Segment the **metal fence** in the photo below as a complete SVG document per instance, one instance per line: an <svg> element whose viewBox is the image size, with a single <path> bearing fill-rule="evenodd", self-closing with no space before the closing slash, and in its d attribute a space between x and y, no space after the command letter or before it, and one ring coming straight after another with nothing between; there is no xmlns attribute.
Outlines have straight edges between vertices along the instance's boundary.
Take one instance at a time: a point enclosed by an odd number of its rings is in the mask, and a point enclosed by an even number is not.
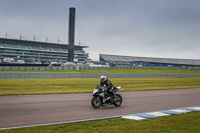
<svg viewBox="0 0 200 133"><path fill-rule="evenodd" d="M98 78L102 75L106 75L109 78L137 78L146 77L144 78L151 77L200 77L200 73L190 74L165 74L143 73L38 73L16 72L1 72L0 75L0 79L33 79L50 78Z"/></svg>
<svg viewBox="0 0 200 133"><path fill-rule="evenodd" d="M109 67L91 67L88 65L69 65L65 66L0 66L0 71L38 71L55 70L92 70L109 69L183 69L183 68L177 67L155 67L145 66L141 67L133 66L125 66L127 65L123 66ZM200 69L199 67L191 67L193 68L189 68L191 69ZM185 69L189 69L187 68L185 68Z"/></svg>
<svg viewBox="0 0 200 133"><path fill-rule="evenodd" d="M146 77L200 77L200 73L190 74L161 74L145 73L141 74L137 73L45 73L47 72L43 73L39 72L38 73L34 72L35 73L21 72L0 72L0 79L27 79L32 78L30 79L37 78L98 78L102 75L104 74L108 76L110 78L127 78ZM0 66L0 70L3 71L37 71L56 70L91 70L110 69L146 69L144 68L153 69L183 69L183 68L155 67L140 67L126 66L106 67L89 67L89 65L68 65L66 66ZM200 69L198 68L190 68L193 69Z"/></svg>

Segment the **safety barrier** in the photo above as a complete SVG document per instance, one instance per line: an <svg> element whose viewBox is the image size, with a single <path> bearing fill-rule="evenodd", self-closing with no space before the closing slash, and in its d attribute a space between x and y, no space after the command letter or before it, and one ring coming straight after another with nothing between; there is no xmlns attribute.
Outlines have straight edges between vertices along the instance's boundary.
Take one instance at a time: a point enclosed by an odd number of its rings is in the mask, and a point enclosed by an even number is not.
<svg viewBox="0 0 200 133"><path fill-rule="evenodd" d="M55 70L93 70L110 69L183 69L185 68L175 67L158 67L144 66L140 67L136 66L119 66L111 67L107 66L95 67L91 67L88 65L68 65L64 66L0 66L0 71L38 71ZM192 68L189 69L200 69L199 67L194 68L193 66ZM185 69L187 69L186 67Z"/></svg>

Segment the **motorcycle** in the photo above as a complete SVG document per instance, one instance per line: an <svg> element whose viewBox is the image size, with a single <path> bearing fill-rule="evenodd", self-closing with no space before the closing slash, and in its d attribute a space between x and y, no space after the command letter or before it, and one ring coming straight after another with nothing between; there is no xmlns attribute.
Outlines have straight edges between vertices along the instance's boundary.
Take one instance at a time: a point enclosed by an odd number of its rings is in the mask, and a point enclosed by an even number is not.
<svg viewBox="0 0 200 133"><path fill-rule="evenodd" d="M98 85L97 85L95 89L93 91L93 98L91 99L91 103L94 108L99 108L103 106L112 105L114 104L117 108L118 107L122 104L122 96L120 94L116 93L118 91L122 88L120 87L114 87L113 92L115 93L115 97L114 98L109 95L106 89L107 88L102 88L102 86Z"/></svg>

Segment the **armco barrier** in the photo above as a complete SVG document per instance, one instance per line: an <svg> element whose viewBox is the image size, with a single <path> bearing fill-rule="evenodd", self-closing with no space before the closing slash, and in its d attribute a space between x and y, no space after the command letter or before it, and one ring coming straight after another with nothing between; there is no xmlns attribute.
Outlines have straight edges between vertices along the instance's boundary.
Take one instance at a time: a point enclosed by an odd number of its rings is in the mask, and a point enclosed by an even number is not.
<svg viewBox="0 0 200 133"><path fill-rule="evenodd" d="M145 77L143 78L152 77L200 77L200 73L196 73L194 74L190 73L186 74L187 73L179 74L165 74L147 73L39 73L38 71L38 73L16 72L1 72L0 75L0 79L33 79L38 78L36 79L43 78L98 78L102 75L106 75L109 78L138 78Z"/></svg>
<svg viewBox="0 0 200 133"><path fill-rule="evenodd" d="M77 70L77 67L79 67L79 70L91 70L108 69L188 69L186 68L169 67L155 67L145 66L141 67L133 66L124 66L108 67L91 67L88 65L69 65L65 66L0 66L0 71L37 71L54 70ZM199 67L193 68L195 67L189 69L200 69Z"/></svg>

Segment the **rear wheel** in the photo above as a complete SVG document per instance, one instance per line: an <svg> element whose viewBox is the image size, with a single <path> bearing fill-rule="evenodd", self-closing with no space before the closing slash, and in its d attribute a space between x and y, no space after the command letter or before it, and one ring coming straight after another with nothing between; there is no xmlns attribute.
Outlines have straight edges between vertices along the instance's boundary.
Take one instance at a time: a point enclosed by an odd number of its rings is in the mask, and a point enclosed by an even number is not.
<svg viewBox="0 0 200 133"><path fill-rule="evenodd" d="M119 107L122 103L122 96L119 94L115 94L114 103L115 106Z"/></svg>
<svg viewBox="0 0 200 133"><path fill-rule="evenodd" d="M92 100L91 98L91 103L94 108L99 108L101 104L100 99L100 97L93 96Z"/></svg>

